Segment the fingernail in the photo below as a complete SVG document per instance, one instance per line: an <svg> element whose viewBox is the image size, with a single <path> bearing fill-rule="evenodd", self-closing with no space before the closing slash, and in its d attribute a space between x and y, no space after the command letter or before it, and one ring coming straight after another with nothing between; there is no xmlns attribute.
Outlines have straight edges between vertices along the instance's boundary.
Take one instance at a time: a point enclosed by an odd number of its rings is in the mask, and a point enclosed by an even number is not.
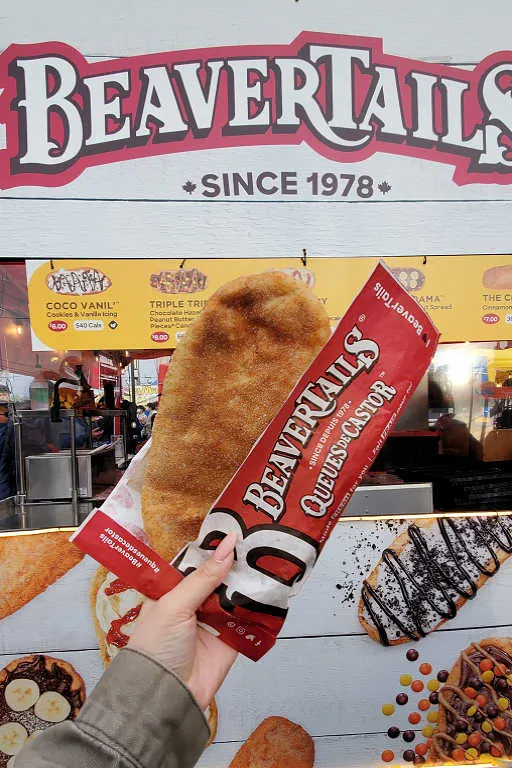
<svg viewBox="0 0 512 768"><path fill-rule="evenodd" d="M236 543L236 533L233 532L226 535L219 544L216 549L214 557L216 562L222 563L232 554L234 547Z"/></svg>

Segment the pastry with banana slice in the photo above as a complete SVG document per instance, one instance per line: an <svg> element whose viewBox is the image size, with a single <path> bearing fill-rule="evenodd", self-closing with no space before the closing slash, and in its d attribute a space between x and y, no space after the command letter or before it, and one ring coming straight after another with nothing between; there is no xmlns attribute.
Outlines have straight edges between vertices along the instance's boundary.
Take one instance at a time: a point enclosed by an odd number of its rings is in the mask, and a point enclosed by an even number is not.
<svg viewBox="0 0 512 768"><path fill-rule="evenodd" d="M85 685L82 678L68 662L41 654L22 657L11 662L0 671L0 768L12 768L16 755L24 744L52 724L75 718L85 700Z"/></svg>

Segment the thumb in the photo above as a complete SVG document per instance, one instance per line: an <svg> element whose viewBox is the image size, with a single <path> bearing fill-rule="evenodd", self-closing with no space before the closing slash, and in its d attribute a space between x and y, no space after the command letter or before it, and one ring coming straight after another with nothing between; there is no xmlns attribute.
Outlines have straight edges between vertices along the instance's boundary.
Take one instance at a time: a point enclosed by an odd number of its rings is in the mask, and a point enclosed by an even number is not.
<svg viewBox="0 0 512 768"><path fill-rule="evenodd" d="M194 614L202 604L222 582L232 566L234 559L234 549L236 542L237 534L233 532L226 535L219 544L212 556L192 573L184 578L167 596L172 603L173 611Z"/></svg>

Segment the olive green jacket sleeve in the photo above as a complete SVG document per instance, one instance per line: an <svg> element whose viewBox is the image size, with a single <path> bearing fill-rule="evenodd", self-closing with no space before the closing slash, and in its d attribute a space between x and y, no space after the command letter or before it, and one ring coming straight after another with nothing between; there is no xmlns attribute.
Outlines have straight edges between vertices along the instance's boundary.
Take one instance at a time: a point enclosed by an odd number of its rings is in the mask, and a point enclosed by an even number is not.
<svg viewBox="0 0 512 768"><path fill-rule="evenodd" d="M47 729L24 747L15 759L18 768L190 768L196 764L206 744L209 734L208 725L196 701L181 681L152 658L131 649L123 649L111 663L75 721L67 721Z"/></svg>

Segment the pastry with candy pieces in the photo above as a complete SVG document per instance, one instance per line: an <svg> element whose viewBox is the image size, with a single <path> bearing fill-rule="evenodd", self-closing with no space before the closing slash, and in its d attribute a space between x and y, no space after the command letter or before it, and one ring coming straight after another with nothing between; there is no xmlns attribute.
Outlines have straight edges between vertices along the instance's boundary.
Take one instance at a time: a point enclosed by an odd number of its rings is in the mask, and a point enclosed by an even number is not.
<svg viewBox="0 0 512 768"><path fill-rule="evenodd" d="M439 692L439 714L431 745L429 757L435 763L493 762L495 758L512 759L512 638L488 638L473 643L461 653Z"/></svg>

